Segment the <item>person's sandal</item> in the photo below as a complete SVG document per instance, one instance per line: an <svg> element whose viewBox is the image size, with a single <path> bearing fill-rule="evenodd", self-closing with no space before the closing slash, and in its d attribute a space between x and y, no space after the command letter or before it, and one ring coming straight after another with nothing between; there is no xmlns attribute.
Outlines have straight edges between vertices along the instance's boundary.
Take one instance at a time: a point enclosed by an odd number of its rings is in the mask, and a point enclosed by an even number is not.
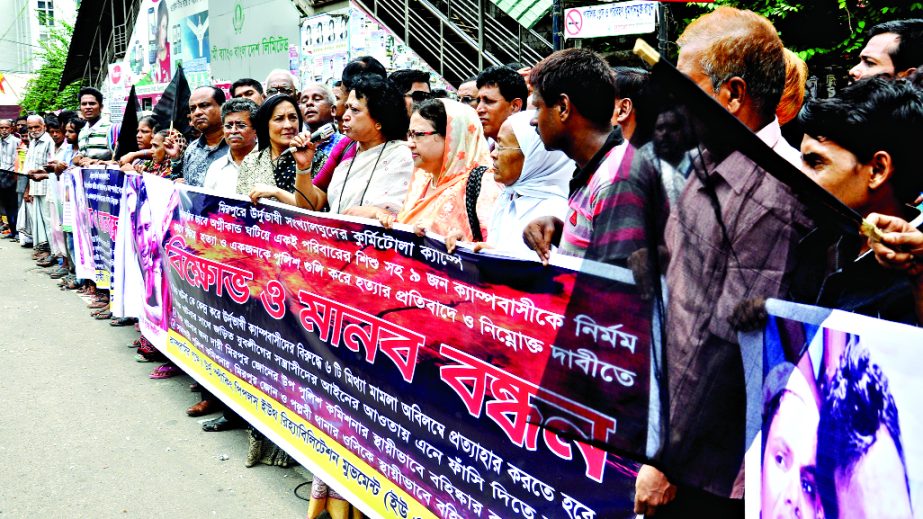
<svg viewBox="0 0 923 519"><path fill-rule="evenodd" d="M118 318L111 320L109 324L114 327L128 326L134 324L136 321L136 319L131 317L121 317L123 318Z"/></svg>
<svg viewBox="0 0 923 519"><path fill-rule="evenodd" d="M181 370L173 364L164 364L154 369L149 376L149 378L157 380L171 378L180 374Z"/></svg>
<svg viewBox="0 0 923 519"><path fill-rule="evenodd" d="M101 312L94 315L95 320L109 320L113 318L113 315L111 311L106 310L106 311Z"/></svg>

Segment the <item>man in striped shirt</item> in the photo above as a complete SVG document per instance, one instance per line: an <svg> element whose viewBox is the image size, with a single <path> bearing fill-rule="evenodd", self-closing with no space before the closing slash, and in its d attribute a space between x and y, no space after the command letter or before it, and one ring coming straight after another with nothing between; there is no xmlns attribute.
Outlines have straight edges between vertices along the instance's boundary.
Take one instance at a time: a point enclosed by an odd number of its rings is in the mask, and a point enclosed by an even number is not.
<svg viewBox="0 0 923 519"><path fill-rule="evenodd" d="M117 140L112 123L106 118L101 115L103 104L103 97L100 91L91 87L85 87L80 90L78 98L80 103L80 112L87 123L80 132L78 136L78 154L74 159L74 164L78 166L87 166L100 161L111 160L114 152L114 144Z"/></svg>
<svg viewBox="0 0 923 519"><path fill-rule="evenodd" d="M551 216L539 218L528 224L523 234L524 241L537 252L543 263L549 262L552 245L559 245L560 253L625 266L630 255L647 244L647 234L653 230L647 224L646 211L653 195L663 191L654 181L639 182L637 176L642 170L632 167L635 153L618 128L613 128L611 122L616 91L614 74L602 58L589 50L569 49L551 55L533 68L530 78L537 115L533 122L546 148L561 150L578 165L570 184L569 208L565 222Z"/></svg>

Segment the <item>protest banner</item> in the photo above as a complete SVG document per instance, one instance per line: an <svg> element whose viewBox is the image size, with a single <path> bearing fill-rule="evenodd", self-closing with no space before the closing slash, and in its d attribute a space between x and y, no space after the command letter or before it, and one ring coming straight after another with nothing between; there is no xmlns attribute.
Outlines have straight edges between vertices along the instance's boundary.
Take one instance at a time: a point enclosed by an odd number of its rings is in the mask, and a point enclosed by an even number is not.
<svg viewBox="0 0 923 519"><path fill-rule="evenodd" d="M95 282L97 289L109 289L114 269L113 253L114 241L118 227L118 219L124 173L118 169L100 168L85 168L74 176L78 184L76 194L78 207L86 209L81 210L75 219L75 239L79 260L78 264L82 263L84 272L89 266L88 261L92 257L92 274L87 277Z"/></svg>
<svg viewBox="0 0 923 519"><path fill-rule="evenodd" d="M133 235L145 279L143 333L165 354L338 492L372 517L633 517L631 495L638 464L612 454L613 450L643 460L650 434L648 427L651 381L650 305L637 295L629 271L601 265L598 275L602 291L577 304L569 298L580 269L471 253L447 254L442 242L403 230L388 231L362 220L305 213L290 207L214 196L193 188L155 183L146 176L133 207L137 207ZM161 247L155 252L149 244L161 235Z"/></svg>
<svg viewBox="0 0 923 519"><path fill-rule="evenodd" d="M923 329L849 313L771 300L766 304L770 319L763 333L753 342L742 341L742 348L755 347L762 352L762 365L755 383L761 389L753 393L754 407L758 408L762 426L747 454L747 518L787 516L806 517L840 517L847 509L852 516L881 516L896 517L912 517L923 496L923 448L911 440L923 434L923 419L918 415L916 398L923 393L918 348L923 342Z"/></svg>

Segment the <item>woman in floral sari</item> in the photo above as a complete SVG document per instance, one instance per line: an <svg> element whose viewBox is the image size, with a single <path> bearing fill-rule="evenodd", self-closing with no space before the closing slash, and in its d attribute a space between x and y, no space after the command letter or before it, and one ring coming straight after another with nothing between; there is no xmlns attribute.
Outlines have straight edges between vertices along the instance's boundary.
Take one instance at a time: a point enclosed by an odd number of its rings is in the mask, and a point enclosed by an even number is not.
<svg viewBox="0 0 923 519"><path fill-rule="evenodd" d="M453 230L459 230L466 241L485 241L493 205L501 189L489 168L492 163L487 142L476 113L470 106L449 99L434 99L422 103L411 118L408 139L416 167L408 193L401 210L396 218L384 213L378 215L380 222L387 228L394 222L409 224L444 236Z"/></svg>

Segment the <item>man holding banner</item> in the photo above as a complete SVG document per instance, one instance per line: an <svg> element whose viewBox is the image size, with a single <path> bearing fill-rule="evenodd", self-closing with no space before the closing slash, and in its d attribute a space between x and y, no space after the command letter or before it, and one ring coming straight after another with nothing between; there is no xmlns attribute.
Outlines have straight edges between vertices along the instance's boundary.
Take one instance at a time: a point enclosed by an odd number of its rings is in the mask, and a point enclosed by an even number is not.
<svg viewBox="0 0 923 519"><path fill-rule="evenodd" d="M920 213L910 205L923 188L923 176L916 173L918 143L923 141L923 95L907 81L874 77L861 80L847 87L836 98L808 100L798 118L806 134L802 142L803 168L805 173L847 205L863 215L874 213L913 221ZM916 325L923 323L923 295L917 274L882 269L870 258L859 258L866 247L860 236L843 236L838 233L816 232L802 249L813 248L827 261L800 261L798 286L814 286L808 292L817 293L816 299L805 297L804 302ZM814 263L828 268L824 273L809 267Z"/></svg>
<svg viewBox="0 0 923 519"><path fill-rule="evenodd" d="M790 252L807 230L805 211L786 186L765 172L739 151L716 149L720 140L704 138L706 148L716 148L703 153L667 225L666 241L671 257L666 278L670 296L667 312L667 341L664 351L669 399L669 427L662 457L663 469L678 486L674 488L661 471L649 466L642 467L636 485L635 512L662 517L735 517L743 514L743 465L746 406L742 357L736 332L728 321L737 305L750 298L786 295L792 266ZM690 24L678 40L681 46L677 68L700 86L774 150L793 164L799 161L799 154L785 142L774 114L786 79L783 45L770 21L754 13L724 6Z"/></svg>

